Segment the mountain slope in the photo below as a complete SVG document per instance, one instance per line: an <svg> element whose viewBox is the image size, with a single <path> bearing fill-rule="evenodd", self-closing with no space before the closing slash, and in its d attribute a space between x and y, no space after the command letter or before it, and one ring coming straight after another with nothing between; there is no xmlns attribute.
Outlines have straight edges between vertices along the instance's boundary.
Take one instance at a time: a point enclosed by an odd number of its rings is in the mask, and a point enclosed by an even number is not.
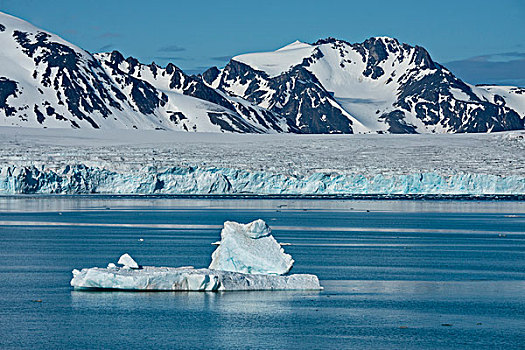
<svg viewBox="0 0 525 350"><path fill-rule="evenodd" d="M282 117L248 102L211 89L199 80L187 76L172 64L163 69L154 65L146 66L131 58L125 60L120 53L92 55L54 35L50 34L14 17L0 13L0 43L2 50L0 57L0 125L42 127L169 129L192 131L219 131L259 133L293 131ZM162 84L169 80L169 85Z"/></svg>
<svg viewBox="0 0 525 350"><path fill-rule="evenodd" d="M0 104L5 115L0 121L5 125L15 125L49 127L127 127L140 123L153 127L159 124L157 118L145 118L134 110L127 102L121 91L116 87L97 61L88 53L56 36L45 32L25 22L10 16L2 14L0 18L0 44L2 48L0 79ZM156 92L143 89L142 93L151 95L151 103L158 105L165 102ZM109 117L118 113L122 117L117 120Z"/></svg>
<svg viewBox="0 0 525 350"><path fill-rule="evenodd" d="M166 96L167 103L157 112L186 131L199 131L208 130L213 131L214 126L224 131L261 133L271 131L284 132L293 131L286 124L285 119L269 111L254 105L240 98L232 97L225 93L211 88L195 77L186 75L182 70L170 63L164 68L155 64L145 65L130 57L126 59L118 52L95 54L102 66L118 87L127 94L131 100L135 100L133 91L141 88L136 85L148 84ZM154 113L153 105L142 113Z"/></svg>
<svg viewBox="0 0 525 350"><path fill-rule="evenodd" d="M296 42L274 52L249 54L234 57L223 70L212 79L207 79L207 74L203 74L204 81L212 87L240 96L254 103L284 116L302 131L307 133L360 132L418 133L425 132L481 132L523 129L525 113L523 106L524 99L517 89L474 87L463 82L444 67L434 62L424 48L400 43L394 39L379 36L356 44L330 38L311 44Z"/></svg>

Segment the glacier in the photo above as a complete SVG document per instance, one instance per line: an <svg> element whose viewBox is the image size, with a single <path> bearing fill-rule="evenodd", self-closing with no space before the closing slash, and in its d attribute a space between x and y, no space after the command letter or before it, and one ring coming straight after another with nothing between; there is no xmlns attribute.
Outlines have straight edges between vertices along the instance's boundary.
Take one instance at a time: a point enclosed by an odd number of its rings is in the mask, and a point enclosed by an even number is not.
<svg viewBox="0 0 525 350"><path fill-rule="evenodd" d="M118 261L119 267L111 262L107 268L85 268L81 270L74 269L70 285L76 289L101 289L167 291L226 291L249 290L322 290L317 276L309 274L287 275L293 265L293 261L290 255L286 254L271 234L269 227L263 220L259 219L247 224L241 224L229 221L225 222L221 235L220 245L212 255L212 261L209 268L196 268L189 266L175 268L169 267L140 266L128 253L123 254Z"/></svg>
<svg viewBox="0 0 525 350"><path fill-rule="evenodd" d="M440 174L435 172L404 174L370 175L329 172L318 172L310 174L288 174L242 169L199 166L181 166L167 167L145 166L139 169L121 170L111 170L103 167L74 164L52 168L45 167L6 165L0 167L0 195L33 194L138 194L205 195L219 194L236 195L250 194L259 195L398 195L408 194L421 195L525 195L525 176L517 175L501 175L472 173Z"/></svg>
<svg viewBox="0 0 525 350"><path fill-rule="evenodd" d="M0 127L0 195L33 194L110 194L225 195L369 195L525 195L525 132L511 132L487 134L383 135L252 135L119 130L105 131L16 128Z"/></svg>

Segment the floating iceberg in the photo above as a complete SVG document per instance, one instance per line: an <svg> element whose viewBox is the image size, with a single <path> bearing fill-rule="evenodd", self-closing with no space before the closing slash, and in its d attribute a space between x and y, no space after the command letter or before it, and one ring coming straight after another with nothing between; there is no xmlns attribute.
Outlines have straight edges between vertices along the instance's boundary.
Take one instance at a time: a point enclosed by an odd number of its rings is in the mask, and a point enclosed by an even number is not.
<svg viewBox="0 0 525 350"><path fill-rule="evenodd" d="M107 268L87 268L80 270L73 270L73 278L70 285L77 289L100 289L166 291L228 291L251 290L322 290L317 276L308 274L287 275L294 262L290 255L286 254L274 237L270 234L271 230L262 219L248 224L241 224L234 222L225 222L221 235L221 241L212 256L212 261L209 268L197 269L193 267L160 267L146 266L142 267L133 260L129 254L124 254L117 263L123 267L110 263Z"/></svg>
<svg viewBox="0 0 525 350"><path fill-rule="evenodd" d="M280 275L288 273L292 267L294 262L290 255L286 254L274 237L270 234L271 230L263 220L259 219L248 224L241 224L234 222L228 221L224 223L224 227L221 233L221 240L219 245L212 255L212 261L209 268L219 270L252 274L275 274Z"/></svg>

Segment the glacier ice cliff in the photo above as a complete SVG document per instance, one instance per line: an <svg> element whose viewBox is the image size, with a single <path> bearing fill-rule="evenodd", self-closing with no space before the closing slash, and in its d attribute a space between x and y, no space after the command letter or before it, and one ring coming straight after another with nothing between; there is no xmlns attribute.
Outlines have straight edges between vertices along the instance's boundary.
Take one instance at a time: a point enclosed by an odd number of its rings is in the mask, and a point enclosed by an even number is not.
<svg viewBox="0 0 525 350"><path fill-rule="evenodd" d="M77 164L63 166L56 169L30 166L3 166L0 170L0 195L17 194L191 194L199 195L210 194L305 195L334 195L387 194L480 195L502 194L513 195L525 195L525 176L514 175L504 176L485 174L460 173L448 175L433 173L420 173L386 176L379 174L375 175L324 173L315 173L308 175L288 175L259 171L226 168L206 167L176 167L158 168L150 165L134 171L117 171L99 167Z"/></svg>

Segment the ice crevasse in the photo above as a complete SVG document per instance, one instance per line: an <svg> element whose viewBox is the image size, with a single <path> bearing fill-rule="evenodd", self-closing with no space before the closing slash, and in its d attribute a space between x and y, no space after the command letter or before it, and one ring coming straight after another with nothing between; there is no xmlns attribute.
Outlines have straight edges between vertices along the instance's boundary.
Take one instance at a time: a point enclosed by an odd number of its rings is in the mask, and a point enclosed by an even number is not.
<svg viewBox="0 0 525 350"><path fill-rule="evenodd" d="M165 267L141 266L128 254L122 255L118 262L119 267L111 262L105 269L96 267L79 270L73 270L73 277L70 283L75 289L102 290L186 291L227 291L250 290L322 290L317 276L309 274L288 274L294 263L290 255L286 254L279 244L271 234L271 230L264 221L260 219L248 224L241 224L234 222L225 222L221 235L221 240L212 256L212 262L208 268L195 268L191 266L181 267Z"/></svg>
<svg viewBox="0 0 525 350"><path fill-rule="evenodd" d="M202 167L179 167L159 168L151 166L132 171L119 171L77 164L53 169L44 167L24 166L5 166L0 169L0 194L87 194L91 193L106 194L213 194L300 195L362 195L414 194L451 195L491 195L496 194L525 195L525 176L511 175L507 176L461 173L446 175L435 173L419 173L402 175L317 173L309 175L287 175L260 171L224 168Z"/></svg>

